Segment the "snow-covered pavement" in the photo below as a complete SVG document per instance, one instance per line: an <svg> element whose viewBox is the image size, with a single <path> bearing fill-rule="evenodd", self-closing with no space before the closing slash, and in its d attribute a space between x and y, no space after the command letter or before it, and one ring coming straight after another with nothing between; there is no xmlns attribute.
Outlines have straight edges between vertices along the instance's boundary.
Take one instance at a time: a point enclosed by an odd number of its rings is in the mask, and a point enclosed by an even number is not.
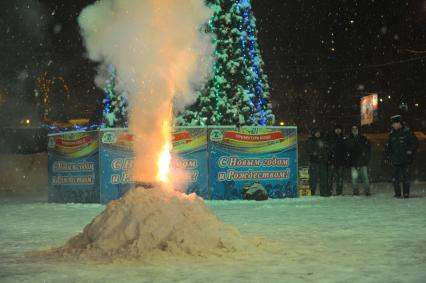
<svg viewBox="0 0 426 283"><path fill-rule="evenodd" d="M390 184L372 184L373 197L353 197L348 194L342 197L321 198L317 197L304 197L296 199L272 200L263 202L245 201L210 201L206 204L226 223L236 226L243 235L263 238L263 244L255 254L238 254L231 258L213 259L189 259L171 258L153 262L143 261L116 261L112 263L96 263L35 258L28 256L29 252L38 251L61 245L68 239L82 230L105 206L97 204L50 204L39 198L13 198L3 197L0 201L0 282L426 282L426 182L413 183L413 197L409 199L393 199Z"/></svg>

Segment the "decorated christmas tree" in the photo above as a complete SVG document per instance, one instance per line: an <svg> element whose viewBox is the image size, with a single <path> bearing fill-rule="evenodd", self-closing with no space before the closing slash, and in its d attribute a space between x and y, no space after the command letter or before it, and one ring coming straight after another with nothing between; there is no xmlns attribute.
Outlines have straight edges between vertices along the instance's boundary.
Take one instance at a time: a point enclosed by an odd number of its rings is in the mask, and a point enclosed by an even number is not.
<svg viewBox="0 0 426 283"><path fill-rule="evenodd" d="M105 97L103 100L103 113L104 127L109 128L123 127L127 127L128 121L128 101L126 93L118 93L116 89L117 76L115 67L111 66L109 67L110 74L110 78L107 82L105 89Z"/></svg>
<svg viewBox="0 0 426 283"><path fill-rule="evenodd" d="M275 119L271 107L268 79L263 70L264 65L257 41L256 21L252 11L250 0L208 0L208 4L214 9L214 14L206 31L213 34L215 49L215 58L212 71L212 75L197 92L198 96L196 103L178 115L176 119L176 125L272 125Z"/></svg>

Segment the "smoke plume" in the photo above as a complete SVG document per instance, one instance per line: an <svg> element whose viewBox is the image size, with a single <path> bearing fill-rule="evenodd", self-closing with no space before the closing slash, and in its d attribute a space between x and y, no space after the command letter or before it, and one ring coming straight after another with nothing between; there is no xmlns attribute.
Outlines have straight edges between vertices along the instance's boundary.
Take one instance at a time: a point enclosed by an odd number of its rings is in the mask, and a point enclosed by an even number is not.
<svg viewBox="0 0 426 283"><path fill-rule="evenodd" d="M211 52L210 39L201 32L204 24L209 20L211 13L202 0L186 0L182 1L170 0L103 0L85 8L79 16L79 23L88 53L89 58L104 65L112 64L116 67L119 81L118 89L129 94L130 113L129 128L134 136L135 164L134 177L136 181L153 182L157 172L157 159L166 141L162 132L165 128L169 135L172 116L172 107L179 111L185 106L194 102L196 98L192 88L205 77L208 72ZM108 78L98 77L97 82Z"/></svg>

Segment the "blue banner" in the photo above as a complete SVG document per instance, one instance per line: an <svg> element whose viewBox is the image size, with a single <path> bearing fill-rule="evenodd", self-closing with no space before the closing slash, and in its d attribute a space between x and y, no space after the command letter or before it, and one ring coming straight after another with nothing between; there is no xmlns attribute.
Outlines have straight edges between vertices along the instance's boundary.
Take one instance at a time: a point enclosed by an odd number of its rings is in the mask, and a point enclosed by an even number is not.
<svg viewBox="0 0 426 283"><path fill-rule="evenodd" d="M87 203L99 203L99 192L98 188L99 184L98 149L98 131L91 132L71 132L63 134L55 134L49 135L48 140L48 201L53 202L66 203L70 202Z"/></svg>
<svg viewBox="0 0 426 283"><path fill-rule="evenodd" d="M101 203L106 203L114 199L118 199L130 189L134 183L131 177L131 170L133 166L134 157L132 152L133 140L132 135L128 133L126 129L109 129L101 131L100 156L100 165L101 169L100 184L100 199ZM172 159L172 167L185 170L188 174L188 184L187 193L195 192L200 196L204 198L209 198L208 184L206 128L195 128L177 127L172 134L173 142L173 149L179 158Z"/></svg>
<svg viewBox="0 0 426 283"><path fill-rule="evenodd" d="M173 144L173 150L177 155L179 157L172 159L172 167L185 170L188 175L189 180L188 181L187 193L189 194L194 192L199 196L205 199L210 199L210 193L208 185L207 137L207 129L204 127L175 127L173 134L172 132Z"/></svg>
<svg viewBox="0 0 426 283"><path fill-rule="evenodd" d="M188 179L187 193L195 193L205 199L224 199L229 200L247 198L244 192L260 190L270 198L296 197L298 193L297 146L297 127L243 127L239 128L229 127L176 127L172 133L174 157L172 161L172 167L184 170ZM125 129L106 129L101 131L83 132L73 132L49 135L48 149L49 191L49 201L58 202L96 202L105 203L119 198L135 184L131 178L131 171L134 163L133 146L133 136Z"/></svg>
<svg viewBox="0 0 426 283"><path fill-rule="evenodd" d="M254 186L266 190L269 198L298 197L297 186L297 127L243 127L239 128L229 127L208 127L209 172L211 195L211 199L223 199L228 200L244 198L244 191Z"/></svg>
<svg viewBox="0 0 426 283"><path fill-rule="evenodd" d="M133 184L133 180L131 178L131 169L133 168L134 158L132 149L133 143L133 139L132 135L128 133L126 129L108 129L100 131L100 203L107 203L112 200L120 198L123 195L130 189Z"/></svg>

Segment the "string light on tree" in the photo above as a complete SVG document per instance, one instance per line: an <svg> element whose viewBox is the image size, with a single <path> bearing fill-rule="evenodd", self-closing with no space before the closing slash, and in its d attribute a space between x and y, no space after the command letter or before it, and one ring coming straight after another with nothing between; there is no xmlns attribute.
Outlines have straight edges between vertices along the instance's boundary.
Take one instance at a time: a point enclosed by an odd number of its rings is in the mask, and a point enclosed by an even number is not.
<svg viewBox="0 0 426 283"><path fill-rule="evenodd" d="M267 77L263 70L263 63L257 42L256 31L256 24L249 0L209 0L209 5L213 8L214 12L207 29L214 37L213 42L215 49L215 60L213 65L212 78L203 85L198 92L199 96L196 103L177 117L175 124L182 125L272 125L275 119L269 99L269 86Z"/></svg>
<svg viewBox="0 0 426 283"><path fill-rule="evenodd" d="M121 127L127 127L128 123L128 101L126 93L118 93L116 89L117 74L114 66L110 65L109 68L110 77L106 84L105 91L105 96L103 100L103 113L104 127L110 128Z"/></svg>

